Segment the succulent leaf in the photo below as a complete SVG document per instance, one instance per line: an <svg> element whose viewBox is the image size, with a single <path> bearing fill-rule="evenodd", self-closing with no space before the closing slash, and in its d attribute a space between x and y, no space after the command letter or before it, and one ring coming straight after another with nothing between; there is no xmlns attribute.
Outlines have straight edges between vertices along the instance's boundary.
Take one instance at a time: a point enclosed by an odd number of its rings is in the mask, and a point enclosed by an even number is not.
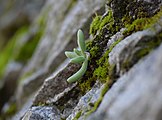
<svg viewBox="0 0 162 120"><path fill-rule="evenodd" d="M84 62L83 62L82 66L78 72L77 72L66 80L70 83L74 82L78 80L83 76L87 69L88 64L88 60L86 58Z"/></svg>
<svg viewBox="0 0 162 120"><path fill-rule="evenodd" d="M65 50L65 55L69 58L71 59L79 56L74 52L66 51Z"/></svg>
<svg viewBox="0 0 162 120"><path fill-rule="evenodd" d="M85 41L84 40L84 36L83 32L79 29L77 35L77 41L78 45L81 50L82 54L86 55L84 53L86 50Z"/></svg>
<svg viewBox="0 0 162 120"><path fill-rule="evenodd" d="M80 79L85 73L87 69L88 64L88 60L90 55L87 51L86 53L86 48L84 39L84 35L82 31L80 30L78 30L77 37L77 41L79 48L79 50L75 48L74 47L73 52L67 51L66 50L65 54L69 59L70 57L70 62L75 63L82 63L82 65L78 72L77 72L66 80L70 83L71 83L76 81Z"/></svg>
<svg viewBox="0 0 162 120"><path fill-rule="evenodd" d="M82 55L81 51L75 48L73 50L77 55L81 56Z"/></svg>
<svg viewBox="0 0 162 120"><path fill-rule="evenodd" d="M83 56L80 56L73 58L69 61L72 63L80 63L84 62L85 58Z"/></svg>

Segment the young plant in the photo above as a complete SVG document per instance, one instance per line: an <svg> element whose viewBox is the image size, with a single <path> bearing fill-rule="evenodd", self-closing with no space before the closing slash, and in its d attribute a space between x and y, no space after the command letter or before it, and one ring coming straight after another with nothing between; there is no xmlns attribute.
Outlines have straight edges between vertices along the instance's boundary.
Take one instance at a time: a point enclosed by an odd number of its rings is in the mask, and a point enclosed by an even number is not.
<svg viewBox="0 0 162 120"><path fill-rule="evenodd" d="M69 59L70 57L70 62L73 63L82 63L82 65L79 71L78 71L73 75L66 80L70 83L71 83L76 81L80 79L85 73L87 69L88 63L89 54L90 53L86 52L86 48L85 43L84 36L83 32L79 29L77 33L77 42L79 49L74 48L73 51L74 52L66 51L65 50L65 54Z"/></svg>

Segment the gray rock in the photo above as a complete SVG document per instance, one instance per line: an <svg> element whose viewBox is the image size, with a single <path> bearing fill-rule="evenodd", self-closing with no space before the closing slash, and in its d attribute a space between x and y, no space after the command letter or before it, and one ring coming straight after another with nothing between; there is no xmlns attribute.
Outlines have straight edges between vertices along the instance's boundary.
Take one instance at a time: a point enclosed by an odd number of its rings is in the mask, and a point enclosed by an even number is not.
<svg viewBox="0 0 162 120"><path fill-rule="evenodd" d="M37 106L39 107L33 107L29 110L28 111L22 119L23 120L61 120L60 116L60 112L57 108L53 106L54 107Z"/></svg>
<svg viewBox="0 0 162 120"><path fill-rule="evenodd" d="M75 47L76 47L76 33L79 28L85 28L83 29L85 33L88 33L89 28L91 20L88 19L95 13L95 12L103 7L106 1L104 0L103 1L97 0L86 0L78 1L74 2L73 0L64 0L60 1L54 0L56 1L52 0L47 2L46 9L50 9L48 13L48 18L46 30L45 32L47 33L41 40L41 41L34 55L26 68L26 72L32 71L34 70L35 71L41 68L42 67L46 67L48 70L53 72L53 70L57 68L59 64L65 60L65 58L64 51L68 49L69 50L70 50ZM68 7L72 4L74 5L70 8Z"/></svg>
<svg viewBox="0 0 162 120"><path fill-rule="evenodd" d="M15 93L16 99L17 104L18 108L22 108L21 107L26 101L29 97L31 95L37 90L39 89L39 86L41 86L43 81L45 80L48 74L47 74L45 69L41 69L43 70L38 71L31 76L27 77L25 80L20 83L19 84L19 85Z"/></svg>
<svg viewBox="0 0 162 120"><path fill-rule="evenodd" d="M34 101L33 104L46 103L46 101L55 97L55 95L56 95L64 91L64 89L65 89L73 85L74 84L68 84L66 80L67 80L68 77L78 70L80 66L79 65L71 64L71 63L62 70L56 74L52 75L51 77L47 78L42 86L38 92Z"/></svg>
<svg viewBox="0 0 162 120"><path fill-rule="evenodd" d="M124 67L129 67L136 63L140 58L140 56L137 56L138 52L140 52L142 50L146 49L149 45L145 47L143 44L146 44L151 42L152 41L158 42L157 37L160 32L162 31L162 27L161 23L162 21L162 17L157 23L150 28L146 30L141 31L134 33L131 35L122 40L121 42L117 44L109 54L109 64L112 65L116 65L116 74L121 75L127 71L127 68ZM157 45L156 45L152 47L154 48L149 48L152 49L157 47ZM155 41L156 39L157 41ZM124 66L125 65L127 66Z"/></svg>
<svg viewBox="0 0 162 120"><path fill-rule="evenodd" d="M108 48L114 43L118 40L123 38L124 37L123 33L125 29L126 30L127 29L123 28L121 30L114 35L110 37L110 38L107 44L107 48Z"/></svg>
<svg viewBox="0 0 162 120"><path fill-rule="evenodd" d="M161 100L162 102L162 93L161 95L162 87L162 76L161 72L162 64L162 45L157 49L155 50L145 58L143 59L136 65L127 73L120 78L119 79L106 94L103 100L98 109L95 113L90 116L88 120L141 120L161 120L162 116L161 113L162 105Z"/></svg>
<svg viewBox="0 0 162 120"><path fill-rule="evenodd" d="M20 73L22 69L22 65L18 63L12 62L7 66L5 75L3 80L0 81L0 112L2 108L5 103L8 102L8 101L10 98L14 93L16 89L17 85L17 80L19 77L19 73Z"/></svg>
<svg viewBox="0 0 162 120"><path fill-rule="evenodd" d="M74 119L76 115L80 112L82 118L79 119L85 119L86 115L86 113L92 109L92 105L91 107L90 104L93 105L94 105L97 100L99 99L101 91L102 91L103 85L101 88L101 83L97 82L92 88L92 89L83 96L81 97L78 103L66 120L70 120Z"/></svg>
<svg viewBox="0 0 162 120"><path fill-rule="evenodd" d="M30 0L26 1L18 0L15 1L11 0L1 0L0 3L0 20L1 18L0 25L0 38L1 43L0 46L0 50L4 47L9 40L19 28L25 25L29 25L30 24L34 21L36 17L39 13L42 7L44 6L45 0Z"/></svg>
<svg viewBox="0 0 162 120"><path fill-rule="evenodd" d="M21 110L17 111L15 115L10 118L12 120L18 120L22 119L22 118L29 109L31 108L33 101L34 97L33 99L33 94L29 99L28 97L28 101L23 105ZM16 107L19 108L19 106Z"/></svg>
<svg viewBox="0 0 162 120"><path fill-rule="evenodd" d="M68 6L70 4L74 1L70 1L63 0L65 1L48 1L44 9L47 10L48 17L48 22L47 24L45 33L48 33L43 36L39 45L30 61L28 65L24 67L24 72L22 76L31 72L31 70L33 74L24 80L19 86L18 91L20 91L17 98L22 101L25 97L24 96L27 98L28 95L38 89L45 79L45 77L50 76L48 75L52 74L65 58L64 52L65 50L74 48L74 43L76 46L76 33L77 29L84 27L87 31L89 28L90 23L89 19L94 13L96 11L100 9L104 6L105 1L101 1L97 0L93 1L86 0L80 1L76 1L76 2L73 7L69 10L68 11L66 17L65 16L65 11L69 8L65 7L66 2ZM66 77L61 80L65 82L67 77ZM66 82L66 85L63 83L64 87L68 84ZM60 10L56 10L60 8L64 8ZM57 81L55 86L59 84ZM87 22L89 23L88 28L87 26ZM57 28L54 31L53 28ZM86 24L86 26L83 25ZM20 103L22 102L17 102Z"/></svg>
<svg viewBox="0 0 162 120"><path fill-rule="evenodd" d="M43 35L37 49L28 63L24 68L22 72L21 77L28 75L19 85L16 94L16 104L19 111L12 119L14 120L21 119L22 115L24 120L27 119L66 119L70 120L75 118L79 114L79 120L86 119L87 115L90 111L94 107L96 101L98 101L102 92L103 85L99 83L96 83L91 90L82 95L78 83L68 84L66 79L79 69L80 65L74 64L69 64L64 68L65 64L60 68L56 68L61 64L65 58L64 51L66 50L70 50L76 46L76 31L81 27L86 34L88 32L90 23L95 12L101 11L106 1L94 0L80 0L76 1L72 0L48 0L40 16L40 17L44 18L47 23L44 27ZM161 41L160 41L158 45L152 47L147 53L142 56L138 57L137 53L147 48L148 44L152 42L157 43L156 39L161 40L162 23L162 18L158 22L149 29L134 33L121 41L120 43L116 45L109 55L109 59L110 67L115 66L115 72L113 73L121 77L107 93L100 106L97 110L89 119L99 120L102 119L122 120L126 119L142 119L141 116L152 119L156 117L161 109L160 99L161 101L160 87L160 81L161 77L159 73L161 65L161 57L157 55L158 51L161 51L162 47L148 57L141 60L139 64L135 64L143 57L158 46ZM147 17L154 15L159 9L160 1L156 0L154 5L153 1L147 0L130 1L124 0L114 0L109 3L112 8L115 22L112 27L123 27L123 23L120 23L120 18L123 18L127 14L132 15L132 20L136 19L136 12L142 9L136 7L143 5L143 10L149 14ZM101 32L101 36L94 36L102 39L98 41L93 40L95 45L91 46L99 45L101 40L105 51L118 40L124 37L122 33L126 29L122 29L114 35L111 38L106 25L103 29L97 33ZM40 30L38 25L36 30L34 24L29 33L35 33ZM86 73L93 71L97 65L92 65L89 62L89 69L91 70ZM86 74L85 79L92 77ZM154 96L157 100L157 102L152 101ZM134 65L135 65L128 73L125 73ZM122 9L124 3L126 4L125 9ZM85 34L85 39L89 37ZM157 62L152 65L152 61ZM155 78L155 82L150 80ZM133 11L135 7L137 11ZM109 31L114 34L116 32ZM136 3L134 4L130 4L126 3ZM124 65L128 62L127 66ZM140 108L142 111L139 112ZM106 12L103 16L107 14ZM132 9L130 9L132 5Z"/></svg>

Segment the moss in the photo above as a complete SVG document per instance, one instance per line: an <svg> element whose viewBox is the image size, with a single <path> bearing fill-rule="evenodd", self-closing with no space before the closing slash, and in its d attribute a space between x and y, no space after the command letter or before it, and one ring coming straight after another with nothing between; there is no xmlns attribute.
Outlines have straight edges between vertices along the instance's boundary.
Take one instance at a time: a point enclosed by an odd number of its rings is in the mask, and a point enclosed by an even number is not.
<svg viewBox="0 0 162 120"><path fill-rule="evenodd" d="M38 18L36 22L39 28L37 29L38 31L34 34L33 34L29 40L28 40L26 44L24 44L24 45L20 50L19 54L15 57L15 60L20 62L25 63L30 59L32 55L35 50L35 49L41 38L44 33L46 22L47 15L44 13L46 15L42 15L39 17Z"/></svg>
<svg viewBox="0 0 162 120"><path fill-rule="evenodd" d="M101 18L101 16L96 16L93 20L90 26L90 33L89 31L90 34L94 35L98 32L96 31L99 30Z"/></svg>
<svg viewBox="0 0 162 120"><path fill-rule="evenodd" d="M25 44L24 45L20 50L20 53L16 56L15 60L21 62L25 63L25 62L29 61L28 60L32 55L41 37L43 33L44 32L40 31L34 35L33 38L32 38Z"/></svg>
<svg viewBox="0 0 162 120"><path fill-rule="evenodd" d="M108 75L108 66L100 66L94 71L94 75L98 77L96 78L100 78L100 81L105 82L105 79Z"/></svg>
<svg viewBox="0 0 162 120"><path fill-rule="evenodd" d="M129 34L131 33L143 30L144 29L146 25L150 24L150 20L147 18L142 18L135 20L131 25L127 24L126 27L127 29L122 33L127 36L127 35L131 35Z"/></svg>
<svg viewBox="0 0 162 120"><path fill-rule="evenodd" d="M97 57L97 54L95 54L99 51L99 47L95 46L94 46L90 49L89 53L90 52L91 57L94 57L92 58Z"/></svg>
<svg viewBox="0 0 162 120"><path fill-rule="evenodd" d="M17 109L16 104L12 104L11 106L10 104L10 107L6 113L8 115L13 115L16 111Z"/></svg>
<svg viewBox="0 0 162 120"><path fill-rule="evenodd" d="M99 47L92 47L92 41L87 43L87 47L90 52L91 57L89 61L89 63L90 63L88 68L89 68L86 73L82 80L78 82L79 86L80 89L82 94L84 94L91 89L94 84L95 84L96 80L98 80L102 83L106 83L109 78L114 78L113 75L114 66L111 66L110 67L108 59L110 57L108 56L109 54L112 50L122 39L122 38L118 40L112 44L106 52L101 56L100 55L100 59L96 60L98 55L101 54ZM99 51L99 54L98 53ZM92 64L94 65L91 65Z"/></svg>
<svg viewBox="0 0 162 120"><path fill-rule="evenodd" d="M102 30L105 26L109 26L109 28L112 28L114 24L114 20L112 10L109 10L108 14L105 16L104 17L100 16L96 16L93 20L90 26L90 32L88 32L94 36L95 34L96 36L97 31L98 31Z"/></svg>
<svg viewBox="0 0 162 120"><path fill-rule="evenodd" d="M158 46L159 46L162 41L161 38L162 40L162 33L161 33L154 38L149 38L152 39L147 42L141 42L139 46L142 46L140 47L141 49L135 53L135 56L139 59L144 56L146 55L151 51Z"/></svg>
<svg viewBox="0 0 162 120"><path fill-rule="evenodd" d="M153 17L147 18L141 18L137 19L130 24L126 24L125 26L127 29L122 33L126 36L127 36L135 32L143 30L149 28L154 24L157 23L157 22L160 18L162 15L162 10L160 11L155 15Z"/></svg>
<svg viewBox="0 0 162 120"><path fill-rule="evenodd" d="M111 68L109 67L114 68L110 66L109 63L108 58L109 54L112 50L122 39L122 38L118 40L112 44L109 48L99 60L97 60L97 64L100 66L97 68L96 68L93 74L95 76L99 79L100 79L101 82L107 82L105 81L107 77L111 77L109 73L113 73L112 72L113 69L109 69Z"/></svg>
<svg viewBox="0 0 162 120"><path fill-rule="evenodd" d="M82 113L80 110L72 120L78 120Z"/></svg>
<svg viewBox="0 0 162 120"><path fill-rule="evenodd" d="M104 26L108 24L112 27L112 24L114 24L113 14L111 10L109 10L108 15L103 18L100 24L99 29L101 30Z"/></svg>
<svg viewBox="0 0 162 120"><path fill-rule="evenodd" d="M2 77L5 70L5 68L9 61L14 59L15 54L18 50L19 52L19 46L17 44L19 40L21 40L22 37L27 33L28 29L28 27L24 27L20 28L12 38L7 45L3 50L3 51L0 52L0 59L1 57L0 62L0 69L1 67L0 72L0 77Z"/></svg>
<svg viewBox="0 0 162 120"><path fill-rule="evenodd" d="M84 82L84 80L78 82L81 93L81 94L85 94L87 91L91 90L91 89L94 84L96 80L94 77L89 77L91 78L87 78ZM86 74L87 74L87 73L86 72Z"/></svg>
<svg viewBox="0 0 162 120"><path fill-rule="evenodd" d="M17 109L16 104L14 103L12 103L9 107L5 113L0 116L0 120L5 120L5 119L10 117L14 114L16 113Z"/></svg>
<svg viewBox="0 0 162 120"><path fill-rule="evenodd" d="M37 106L43 106L41 107L46 106L50 106L48 104L39 102Z"/></svg>
<svg viewBox="0 0 162 120"><path fill-rule="evenodd" d="M107 81L104 86L100 94L100 95L99 99L95 102L93 109L92 107L91 110L88 111L85 116L87 117L91 114L96 111L102 101L103 98L106 93L110 87L112 83L110 82L112 81L108 80Z"/></svg>
<svg viewBox="0 0 162 120"><path fill-rule="evenodd" d="M124 72L128 71L130 68L131 67L142 58L148 54L154 49L160 45L162 41L162 33L159 34L155 36L157 37L153 37L149 38L145 37L146 38L142 40L137 44L136 48L138 48L138 50L131 56L124 61L123 62L121 65L121 71Z"/></svg>

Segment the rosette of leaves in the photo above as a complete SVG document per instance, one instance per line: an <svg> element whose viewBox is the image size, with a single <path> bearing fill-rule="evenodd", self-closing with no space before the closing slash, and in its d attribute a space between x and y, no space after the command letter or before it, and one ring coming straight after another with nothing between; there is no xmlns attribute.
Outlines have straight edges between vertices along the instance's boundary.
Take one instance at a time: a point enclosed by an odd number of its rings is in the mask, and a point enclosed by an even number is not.
<svg viewBox="0 0 162 120"><path fill-rule="evenodd" d="M77 72L67 79L68 82L71 83L76 81L80 79L85 73L87 69L88 63L89 54L90 53L86 52L86 48L85 43L84 36L83 32L79 29L77 33L77 42L79 49L74 48L73 51L74 52L66 51L65 50L65 54L69 59L70 57L70 62L73 63L78 63L82 64L81 68Z"/></svg>

